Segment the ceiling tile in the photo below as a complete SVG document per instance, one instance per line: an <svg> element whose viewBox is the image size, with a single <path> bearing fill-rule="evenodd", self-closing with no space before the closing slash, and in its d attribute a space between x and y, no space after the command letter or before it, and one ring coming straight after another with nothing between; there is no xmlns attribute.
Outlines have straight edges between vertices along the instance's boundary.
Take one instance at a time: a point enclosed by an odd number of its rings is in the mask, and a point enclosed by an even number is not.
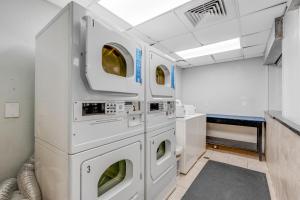
<svg viewBox="0 0 300 200"><path fill-rule="evenodd" d="M229 59L238 57L242 57L242 50L240 49L236 50L220 53L216 54L213 55L216 61L221 60Z"/></svg>
<svg viewBox="0 0 300 200"><path fill-rule="evenodd" d="M285 9L285 5L281 5L279 6L273 7L266 10L261 11L242 17L240 21L241 23L242 35L245 35L258 32L269 29L273 26L274 20L275 18L283 15Z"/></svg>
<svg viewBox="0 0 300 200"><path fill-rule="evenodd" d="M168 49L163 45L159 43L155 43L157 44L152 45L153 47L163 52L164 53L169 54L170 52L170 50Z"/></svg>
<svg viewBox="0 0 300 200"><path fill-rule="evenodd" d="M174 53L170 53L169 55L173 58L177 60L183 60L183 58L182 58L176 54Z"/></svg>
<svg viewBox="0 0 300 200"><path fill-rule="evenodd" d="M119 31L123 31L128 29L132 27L132 26L120 18L113 14L103 7L96 3L92 4L87 8L91 11L91 14L98 20L96 21L101 21L108 25L113 27L119 30Z"/></svg>
<svg viewBox="0 0 300 200"><path fill-rule="evenodd" d="M238 20L233 20L218 24L205 29L194 32L195 37L196 35L197 40L201 42L203 44L209 44L217 42L235 38L240 36Z"/></svg>
<svg viewBox="0 0 300 200"><path fill-rule="evenodd" d="M255 54L249 54L244 56L245 59L253 58L257 57L261 57L264 56L264 53L257 53Z"/></svg>
<svg viewBox="0 0 300 200"><path fill-rule="evenodd" d="M63 7L64 7L69 3L72 1L72 0L46 0L62 8ZM79 4L83 6L83 7L87 7L90 3L94 1L95 0L73 0L74 1Z"/></svg>
<svg viewBox="0 0 300 200"><path fill-rule="evenodd" d="M161 41L174 36L183 34L188 32L187 28L182 24L173 12L169 12L167 13L162 15L135 27L139 30L139 31L147 35L157 41Z"/></svg>
<svg viewBox="0 0 300 200"><path fill-rule="evenodd" d="M163 45L169 49L174 52L182 50L184 50L192 48L199 47L200 45L200 44L194 37L191 33L187 33L187 34L182 35L171 38L160 42Z"/></svg>
<svg viewBox="0 0 300 200"><path fill-rule="evenodd" d="M182 68L190 67L191 65L191 64L183 60L179 61L177 61L176 64L176 66L178 66Z"/></svg>
<svg viewBox="0 0 300 200"><path fill-rule="evenodd" d="M134 28L132 28L127 31L125 32L132 36L136 37L149 44L153 44L158 42L154 40L148 36L147 36Z"/></svg>
<svg viewBox="0 0 300 200"><path fill-rule="evenodd" d="M256 45L258 46L254 46L246 48L243 49L244 57L246 58L253 57L262 56L264 54L265 48L267 46L263 45Z"/></svg>
<svg viewBox="0 0 300 200"><path fill-rule="evenodd" d="M230 62L244 59L244 57L240 56L241 57L237 57L228 59L216 60L216 63Z"/></svg>
<svg viewBox="0 0 300 200"><path fill-rule="evenodd" d="M282 3L287 1L285 0L238 0L239 7L240 13L241 16L257 11Z"/></svg>
<svg viewBox="0 0 300 200"><path fill-rule="evenodd" d="M211 56L202 56L200 57L189 59L186 61L189 63L193 66L197 66L211 64L215 62L212 58Z"/></svg>
<svg viewBox="0 0 300 200"><path fill-rule="evenodd" d="M256 33L249 35L243 36L241 39L241 43L242 47L253 46L262 44L266 44L268 40L270 33L271 30L269 28L268 30L257 33Z"/></svg>

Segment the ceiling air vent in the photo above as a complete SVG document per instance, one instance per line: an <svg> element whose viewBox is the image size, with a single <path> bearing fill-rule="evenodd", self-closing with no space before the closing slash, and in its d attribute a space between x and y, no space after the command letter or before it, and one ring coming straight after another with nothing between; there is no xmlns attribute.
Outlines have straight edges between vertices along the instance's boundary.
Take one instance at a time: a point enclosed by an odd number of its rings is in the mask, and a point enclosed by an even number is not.
<svg viewBox="0 0 300 200"><path fill-rule="evenodd" d="M191 9L185 12L185 14L189 21L195 26L206 16L210 15L211 16L222 16L220 15L226 16L227 14L224 2L223 0L212 0L205 3Z"/></svg>

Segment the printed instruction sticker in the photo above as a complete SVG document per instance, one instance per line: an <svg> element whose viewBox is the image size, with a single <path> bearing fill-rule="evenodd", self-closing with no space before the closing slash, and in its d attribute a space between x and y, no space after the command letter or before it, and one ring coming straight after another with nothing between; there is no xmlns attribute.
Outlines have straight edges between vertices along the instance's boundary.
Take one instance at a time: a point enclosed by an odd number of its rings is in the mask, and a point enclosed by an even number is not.
<svg viewBox="0 0 300 200"><path fill-rule="evenodd" d="M142 76L141 72L142 64L142 50L138 48L136 48L136 74L135 78L137 83L142 83Z"/></svg>
<svg viewBox="0 0 300 200"><path fill-rule="evenodd" d="M171 65L171 88L175 89L175 76L174 65Z"/></svg>

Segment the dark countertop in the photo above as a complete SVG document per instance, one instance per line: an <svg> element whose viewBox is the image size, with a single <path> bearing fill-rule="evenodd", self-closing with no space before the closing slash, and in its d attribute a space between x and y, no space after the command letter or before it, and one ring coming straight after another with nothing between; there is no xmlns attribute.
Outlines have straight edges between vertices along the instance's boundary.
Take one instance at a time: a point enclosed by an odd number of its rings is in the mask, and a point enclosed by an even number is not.
<svg viewBox="0 0 300 200"><path fill-rule="evenodd" d="M300 125L297 124L287 119L283 116L282 117L282 112L280 111L275 111L271 110L273 111L267 111L266 114L267 114L280 123L288 128L295 133L300 136Z"/></svg>
<svg viewBox="0 0 300 200"><path fill-rule="evenodd" d="M231 115L215 114L207 114L207 118L214 118L227 119L247 121L256 121L265 122L265 119L262 117L245 116Z"/></svg>

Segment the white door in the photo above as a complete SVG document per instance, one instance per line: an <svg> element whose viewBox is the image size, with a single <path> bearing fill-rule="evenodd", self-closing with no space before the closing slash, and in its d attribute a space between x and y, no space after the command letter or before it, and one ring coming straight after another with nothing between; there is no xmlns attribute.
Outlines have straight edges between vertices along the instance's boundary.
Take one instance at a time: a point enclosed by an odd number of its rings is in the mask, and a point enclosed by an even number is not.
<svg viewBox="0 0 300 200"><path fill-rule="evenodd" d="M88 17L87 17L86 40L86 75L89 85L93 90L118 93L126 93L132 95L137 95L143 93L143 83L142 85L143 69L142 46L134 41L123 37L120 33L110 30L106 27Z"/></svg>
<svg viewBox="0 0 300 200"><path fill-rule="evenodd" d="M143 188L142 186L143 182L142 175L142 158L143 154L141 150L141 143L137 142L126 146L122 147L94 158L86 161L82 164L81 169L81 187L82 191L81 199L86 200L116 200L123 199L125 200L143 198L141 197Z"/></svg>
<svg viewBox="0 0 300 200"><path fill-rule="evenodd" d="M150 51L150 58L149 65L150 71L149 75L150 83L150 88L152 96L161 97L170 97L170 98L174 97L175 91L175 82L174 65L168 60L158 54L154 52Z"/></svg>
<svg viewBox="0 0 300 200"><path fill-rule="evenodd" d="M172 129L164 132L151 138L150 143L150 155L151 159L150 160L151 176L153 181L154 181L169 170L173 168L175 161L176 163L175 146L175 140L174 129Z"/></svg>

